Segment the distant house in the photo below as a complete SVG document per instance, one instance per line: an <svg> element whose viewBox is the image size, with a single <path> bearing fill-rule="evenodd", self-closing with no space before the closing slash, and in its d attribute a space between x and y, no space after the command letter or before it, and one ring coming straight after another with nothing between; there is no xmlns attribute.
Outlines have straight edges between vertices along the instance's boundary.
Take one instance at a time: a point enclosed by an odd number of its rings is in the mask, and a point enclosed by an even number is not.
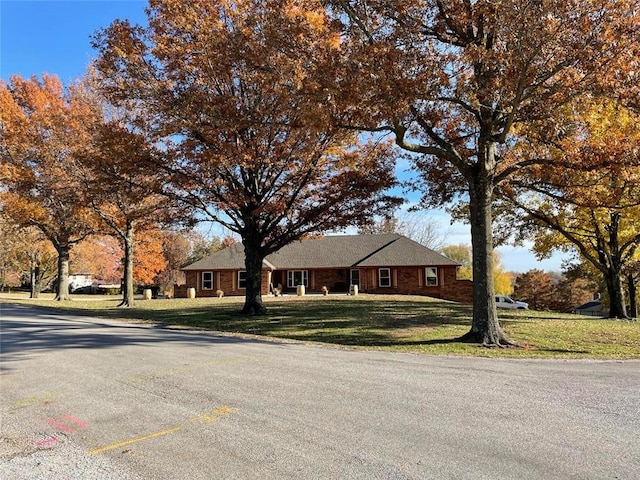
<svg viewBox="0 0 640 480"><path fill-rule="evenodd" d="M574 312L579 315L594 316L594 317L605 316L607 313L604 307L599 298L597 298L580 306L575 308Z"/></svg>
<svg viewBox="0 0 640 480"><path fill-rule="evenodd" d="M348 292L351 285L357 286L359 292L382 294L411 294L424 295L467 303L472 302L472 282L468 280L457 280L458 263L399 234L382 234L378 235L351 235L329 236L295 242L266 257L263 263L262 278L262 293L267 294L274 288L281 289L283 293L294 293L299 285L305 285L307 293L319 293L326 286L331 293ZM225 295L245 295L246 272L244 265L244 248L241 243L237 243L182 269L186 276L186 284L175 288L174 294L178 297L186 297L187 288L195 288L197 296L215 296L217 290L222 290Z"/></svg>

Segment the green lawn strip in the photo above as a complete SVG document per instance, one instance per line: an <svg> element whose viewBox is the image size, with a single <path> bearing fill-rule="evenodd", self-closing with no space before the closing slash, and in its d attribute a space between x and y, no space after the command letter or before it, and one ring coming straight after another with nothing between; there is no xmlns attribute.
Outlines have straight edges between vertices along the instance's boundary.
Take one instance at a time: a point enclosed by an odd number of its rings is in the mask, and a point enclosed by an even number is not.
<svg viewBox="0 0 640 480"><path fill-rule="evenodd" d="M249 317L238 314L244 299L236 297L138 301L133 308L116 308L120 298L105 298L97 301L94 297L75 296L73 301L60 303L47 298L35 300L4 295L0 300L42 307L62 309L75 313L107 318L148 321L168 325L178 325L231 333L248 334L338 345L420 353L525 358L576 358L621 359L640 358L640 323L600 319L548 312L499 310L501 326L522 348L497 349L456 342L456 338L467 332L471 321L471 307L424 297L367 295L351 296L264 297L270 313L264 316Z"/></svg>

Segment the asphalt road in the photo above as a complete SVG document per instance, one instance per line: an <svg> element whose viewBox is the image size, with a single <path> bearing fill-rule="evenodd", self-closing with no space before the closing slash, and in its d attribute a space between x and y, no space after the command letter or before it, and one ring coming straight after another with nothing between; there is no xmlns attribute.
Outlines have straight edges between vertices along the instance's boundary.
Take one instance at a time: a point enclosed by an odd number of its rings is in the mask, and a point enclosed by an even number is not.
<svg viewBox="0 0 640 480"><path fill-rule="evenodd" d="M408 479L640 479L640 362L564 361L532 361L445 357L349 350L295 343L282 343L73 316L1 304L0 479L31 479Z"/></svg>

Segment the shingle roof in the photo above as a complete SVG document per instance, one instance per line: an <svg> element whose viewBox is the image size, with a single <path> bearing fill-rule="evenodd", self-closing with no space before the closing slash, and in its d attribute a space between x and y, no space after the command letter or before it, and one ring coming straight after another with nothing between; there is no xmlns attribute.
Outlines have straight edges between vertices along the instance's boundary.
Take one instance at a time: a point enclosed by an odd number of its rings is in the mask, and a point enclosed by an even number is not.
<svg viewBox="0 0 640 480"><path fill-rule="evenodd" d="M275 269L343 268L347 267L430 266L459 265L458 263L410 239L398 234L382 234L378 235L332 235L295 242L268 256L265 260L265 267ZM244 269L244 247L240 242L229 247L184 268L183 270Z"/></svg>
<svg viewBox="0 0 640 480"><path fill-rule="evenodd" d="M244 269L245 262L244 251L244 246L240 243L236 243L196 262L183 268L182 270L199 270L222 269Z"/></svg>
<svg viewBox="0 0 640 480"><path fill-rule="evenodd" d="M600 300L595 300L586 303L580 306L575 308L575 310L596 310L602 308L602 304Z"/></svg>

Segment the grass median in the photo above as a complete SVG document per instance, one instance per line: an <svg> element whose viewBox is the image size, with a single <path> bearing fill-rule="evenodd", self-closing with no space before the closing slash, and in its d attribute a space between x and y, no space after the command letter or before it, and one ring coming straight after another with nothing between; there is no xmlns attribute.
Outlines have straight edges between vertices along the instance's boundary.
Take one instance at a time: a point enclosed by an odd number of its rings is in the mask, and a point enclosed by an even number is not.
<svg viewBox="0 0 640 480"><path fill-rule="evenodd" d="M521 348L493 349L454 341L469 330L472 312L469 306L419 296L345 295L264 297L269 312L266 316L249 317L239 314L244 298L218 298L138 300L132 308L117 308L120 297L96 297L77 295L69 302L54 302L49 294L35 301L19 294L3 295L0 301L52 308L106 318L152 322L158 324L189 327L236 334L245 334L354 347L433 354L466 355L499 357L625 359L640 358L640 322L602 319L550 312L499 310L501 325L509 336L519 344Z"/></svg>

